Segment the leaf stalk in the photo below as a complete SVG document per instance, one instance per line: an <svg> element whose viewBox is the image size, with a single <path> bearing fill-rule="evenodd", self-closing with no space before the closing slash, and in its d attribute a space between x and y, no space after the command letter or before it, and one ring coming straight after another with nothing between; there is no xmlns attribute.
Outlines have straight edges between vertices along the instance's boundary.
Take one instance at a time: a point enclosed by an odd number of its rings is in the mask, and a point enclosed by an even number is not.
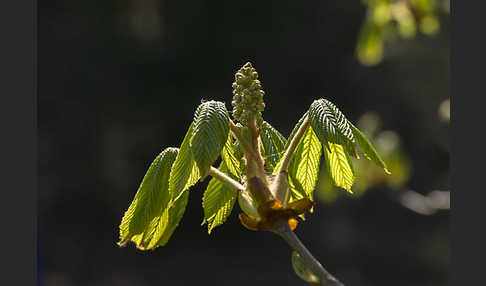
<svg viewBox="0 0 486 286"><path fill-rule="evenodd" d="M245 187L238 182L219 170L218 169L211 166L209 171L209 175L224 183L230 187L240 192L244 191Z"/></svg>

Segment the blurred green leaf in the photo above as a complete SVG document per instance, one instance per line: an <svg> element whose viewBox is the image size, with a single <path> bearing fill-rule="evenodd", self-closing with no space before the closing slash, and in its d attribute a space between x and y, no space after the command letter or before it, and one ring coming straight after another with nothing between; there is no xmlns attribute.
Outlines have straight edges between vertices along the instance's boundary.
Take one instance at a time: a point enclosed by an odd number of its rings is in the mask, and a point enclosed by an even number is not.
<svg viewBox="0 0 486 286"><path fill-rule="evenodd" d="M220 154L227 140L229 131L229 116L224 103L215 101L208 101L201 104L196 110L193 122L193 133L190 142L191 150L202 177L206 176L211 166Z"/></svg>

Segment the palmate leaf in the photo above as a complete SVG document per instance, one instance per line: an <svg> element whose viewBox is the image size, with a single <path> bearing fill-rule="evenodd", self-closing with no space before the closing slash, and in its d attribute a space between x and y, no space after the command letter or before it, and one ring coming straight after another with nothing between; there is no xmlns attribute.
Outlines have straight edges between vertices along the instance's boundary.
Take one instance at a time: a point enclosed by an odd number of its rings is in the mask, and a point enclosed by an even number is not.
<svg viewBox="0 0 486 286"><path fill-rule="evenodd" d="M265 158L265 162L269 170L269 171L273 171L285 151L284 147L287 143L287 141L283 135L277 130L267 122L263 121L263 132L260 134L262 142L262 154Z"/></svg>
<svg viewBox="0 0 486 286"><path fill-rule="evenodd" d="M378 166L384 169L385 173L390 174L391 174L382 158L380 156L374 148L370 142L362 132L352 124L350 123L349 122L350 125L355 138L364 156L365 157L369 160L373 162Z"/></svg>
<svg viewBox="0 0 486 286"><path fill-rule="evenodd" d="M224 223L232 210L237 197L237 191L226 185L215 178L212 178L209 183L205 192L204 192L202 205L204 210L204 219L203 224L208 223L208 235L215 227ZM219 170L227 174L229 173L228 169L223 161L220 166Z"/></svg>
<svg viewBox="0 0 486 286"><path fill-rule="evenodd" d="M355 179L351 160L349 156L346 152L342 145L330 142L328 142L329 149L324 148L324 152L328 174L331 179L336 186L344 189L350 193L352 193L351 188L353 184Z"/></svg>
<svg viewBox="0 0 486 286"><path fill-rule="evenodd" d="M228 138L221 152L222 159L230 173L238 179L240 179L242 174L241 158L242 154L240 154L239 146L233 142L231 134L228 134Z"/></svg>
<svg viewBox="0 0 486 286"><path fill-rule="evenodd" d="M169 184L169 188L173 195L175 199L183 192L188 189L198 181L200 177L199 170L196 165L192 154L190 150L190 139L192 136L193 125L191 124L185 136L181 145L175 161L173 165L170 173Z"/></svg>
<svg viewBox="0 0 486 286"><path fill-rule="evenodd" d="M169 189L169 177L171 168L176 158L178 152L178 148L167 148L157 156L150 166L131 204L125 213L120 225L120 240L118 243L121 247L130 241L135 243L139 249L144 250L152 249L165 244L170 237L185 209L185 205L182 201L187 200L187 195L182 197L180 201L175 201Z"/></svg>
<svg viewBox="0 0 486 286"><path fill-rule="evenodd" d="M319 139L314 132L311 126L308 126L303 136L297 146L295 151L292 156L289 166L288 172L289 172L290 181L294 188L298 189L304 196L312 199L312 194L317 184L318 178L321 155L321 150L322 148Z"/></svg>
<svg viewBox="0 0 486 286"><path fill-rule="evenodd" d="M347 119L335 105L326 99L317 99L311 105L309 111L309 117L310 123L320 141L329 150L328 142L339 144L351 147L348 141L355 143L353 133Z"/></svg>
<svg viewBox="0 0 486 286"><path fill-rule="evenodd" d="M224 103L215 101L208 101L201 104L197 109L194 115L192 136L190 140L190 147L193 155L202 177L205 177L208 173L210 167L219 156L227 140L229 131L229 116Z"/></svg>

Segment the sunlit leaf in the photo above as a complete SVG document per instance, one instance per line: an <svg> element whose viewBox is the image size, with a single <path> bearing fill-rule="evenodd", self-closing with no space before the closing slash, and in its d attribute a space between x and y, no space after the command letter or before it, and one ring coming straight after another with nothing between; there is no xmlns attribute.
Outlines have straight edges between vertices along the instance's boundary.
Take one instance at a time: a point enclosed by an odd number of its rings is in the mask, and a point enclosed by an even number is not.
<svg viewBox="0 0 486 286"><path fill-rule="evenodd" d="M227 140L229 131L229 116L224 103L215 101L208 101L201 104L196 110L193 123L193 132L190 142L191 150L202 177L206 176L210 167L219 156Z"/></svg>
<svg viewBox="0 0 486 286"><path fill-rule="evenodd" d="M228 138L222 150L221 155L222 159L230 173L237 178L240 179L242 174L241 163L240 159L241 157L238 150L239 146L234 146L237 145L233 143L231 134L228 134Z"/></svg>
<svg viewBox="0 0 486 286"><path fill-rule="evenodd" d="M342 145L330 142L328 142L329 150L326 148L324 148L324 152L328 174L336 186L342 188L351 193L352 193L351 188L354 182L355 177L354 177L351 160L349 156L344 149Z"/></svg>
<svg viewBox="0 0 486 286"><path fill-rule="evenodd" d="M175 198L176 198L184 191L188 189L198 181L200 177L199 170L196 165L192 154L190 151L190 139L192 135L193 126L191 124L184 138L177 156L170 173L169 184L169 188Z"/></svg>
<svg viewBox="0 0 486 286"><path fill-rule="evenodd" d="M384 171L388 174L390 174L390 172L387 168L386 164L377 152L370 142L362 132L357 128L354 125L350 124L352 131L357 142L362 152L365 157L373 162L380 167L384 169Z"/></svg>
<svg viewBox="0 0 486 286"><path fill-rule="evenodd" d="M189 192L184 192L176 200L171 203L171 207L165 212L168 212L168 221L167 226L165 230L158 240L152 247L164 246L168 241L177 227L184 214L186 206L188 202Z"/></svg>
<svg viewBox="0 0 486 286"><path fill-rule="evenodd" d="M168 217L169 207L172 198L169 189L169 174L178 152L178 148L167 148L155 158L144 177L140 186L131 204L125 213L120 225L120 246L125 245L128 241L132 241L136 243L138 248L145 250L154 246L166 230L169 221Z"/></svg>
<svg viewBox="0 0 486 286"><path fill-rule="evenodd" d="M292 183L302 189L307 197L312 198L312 193L317 185L321 155L321 144L318 138L314 132L311 126L308 126L303 136L297 146L295 151L292 156L288 170Z"/></svg>
<svg viewBox="0 0 486 286"><path fill-rule="evenodd" d="M209 183L203 197L204 222L208 224L208 233L211 233L213 228L224 223L231 212L237 197L237 191L226 185L215 178L212 178ZM223 161L219 169L219 170L227 174L229 173L228 169Z"/></svg>

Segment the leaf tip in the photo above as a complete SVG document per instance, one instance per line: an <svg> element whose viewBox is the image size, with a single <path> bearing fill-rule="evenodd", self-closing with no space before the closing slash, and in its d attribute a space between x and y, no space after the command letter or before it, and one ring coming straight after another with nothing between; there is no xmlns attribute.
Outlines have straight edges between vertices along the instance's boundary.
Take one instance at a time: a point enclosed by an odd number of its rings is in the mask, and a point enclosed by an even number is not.
<svg viewBox="0 0 486 286"><path fill-rule="evenodd" d="M116 243L120 248L126 247L127 243L127 241L120 241Z"/></svg>

